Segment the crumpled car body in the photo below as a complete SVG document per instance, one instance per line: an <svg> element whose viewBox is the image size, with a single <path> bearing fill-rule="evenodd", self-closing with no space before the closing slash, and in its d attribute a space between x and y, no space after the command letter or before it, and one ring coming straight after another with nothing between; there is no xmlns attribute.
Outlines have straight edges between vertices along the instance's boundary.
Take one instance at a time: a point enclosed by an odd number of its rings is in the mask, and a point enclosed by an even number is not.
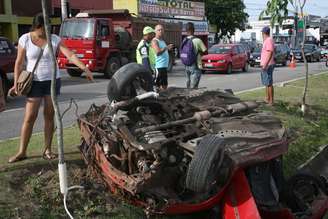
<svg viewBox="0 0 328 219"><path fill-rule="evenodd" d="M179 214L196 212L220 206L221 211L217 218L261 218L264 214L266 218L273 218L273 208L276 212L287 212L288 218L297 218L295 212L300 210L299 205L303 204L307 206L304 214L315 213L322 215L326 211L327 203L326 188L320 187L311 199L301 200L291 208L281 203L286 182L282 173L282 155L288 151L287 133L280 120L269 113L257 111L258 103L250 101L242 101L229 91L199 89L195 90L173 87L158 93L148 91L133 97L110 102L101 106L92 105L88 112L80 116L78 121L82 137L80 149L86 163L94 168L107 184L111 192L122 197L127 201L143 208L147 213L158 214ZM288 198L295 200L291 190ZM116 75L125 71L124 67ZM315 202L319 196L321 201ZM311 188L314 183L309 183Z"/></svg>

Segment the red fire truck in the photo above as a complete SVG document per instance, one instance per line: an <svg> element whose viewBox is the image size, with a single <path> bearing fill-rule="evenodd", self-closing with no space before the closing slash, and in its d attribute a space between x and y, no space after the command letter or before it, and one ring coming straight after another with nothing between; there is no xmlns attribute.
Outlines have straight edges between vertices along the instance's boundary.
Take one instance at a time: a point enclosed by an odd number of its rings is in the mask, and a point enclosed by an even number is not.
<svg viewBox="0 0 328 219"><path fill-rule="evenodd" d="M76 17L65 19L61 26L60 35L65 45L73 51L87 66L92 72L103 72L106 78L110 78L115 72L118 69L125 64L135 61L135 51L138 43L142 37L142 31L145 26L150 26L154 27L159 22L151 19L133 16L126 10L91 10L78 14ZM165 36L164 40L168 43L173 43L178 49L181 42L181 24L163 23L165 30ZM62 54L59 54L58 59L59 68L66 69L69 75L75 77L81 76L82 72ZM174 53L170 54L170 64L169 69L171 69L174 61Z"/></svg>

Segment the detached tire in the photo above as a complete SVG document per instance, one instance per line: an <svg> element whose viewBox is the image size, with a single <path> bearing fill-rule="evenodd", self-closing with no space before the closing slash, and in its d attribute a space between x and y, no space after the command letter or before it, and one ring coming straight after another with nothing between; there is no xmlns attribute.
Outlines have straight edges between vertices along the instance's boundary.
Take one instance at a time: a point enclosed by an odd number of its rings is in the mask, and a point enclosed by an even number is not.
<svg viewBox="0 0 328 219"><path fill-rule="evenodd" d="M121 66L120 63L120 59L117 57L112 57L108 59L105 69L104 74L105 78L111 78L120 67Z"/></svg>
<svg viewBox="0 0 328 219"><path fill-rule="evenodd" d="M133 84L134 81L138 81L141 88L146 91L153 91L153 80L151 72L150 72L141 65L134 63L129 63L120 68L113 76L110 81L107 88L107 95L110 102L114 101L119 101L132 98L137 95L137 91Z"/></svg>
<svg viewBox="0 0 328 219"><path fill-rule="evenodd" d="M220 138L215 135L207 135L203 137L203 138L197 146L194 156L191 161L187 172L186 181L186 187L191 190L195 192L201 192L208 191L211 187L216 181L219 176L220 168L223 162L224 154L224 139Z"/></svg>
<svg viewBox="0 0 328 219"><path fill-rule="evenodd" d="M73 69L67 69L67 73L72 77L80 77L82 75L82 71L81 70Z"/></svg>

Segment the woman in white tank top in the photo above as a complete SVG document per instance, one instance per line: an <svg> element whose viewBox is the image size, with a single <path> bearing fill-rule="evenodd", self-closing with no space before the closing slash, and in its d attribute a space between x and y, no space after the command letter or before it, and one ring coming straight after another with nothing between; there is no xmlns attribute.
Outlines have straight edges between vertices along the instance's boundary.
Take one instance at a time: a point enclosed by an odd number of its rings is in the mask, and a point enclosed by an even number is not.
<svg viewBox="0 0 328 219"><path fill-rule="evenodd" d="M9 159L8 163L11 163L26 159L26 151L32 132L35 121L37 117L41 101L44 100L44 133L45 139L43 157L45 159L53 159L56 157L51 150L51 144L54 131L54 110L50 94L51 72L52 65L50 52L48 48L45 33L44 22L42 13L39 13L34 17L31 32L25 34L20 37L18 44L17 58L16 59L14 73L14 86L9 90L9 94L13 95L17 93L16 85L20 73L23 69L25 63L27 71L32 71L42 48L44 49L42 56L35 71L31 90L27 96L26 102L24 119L21 130L21 135L19 149L18 153ZM75 54L68 49L61 41L59 36L52 34L51 41L55 51L60 50L69 60L86 73L88 80L93 80L92 72L77 58ZM60 73L57 65L56 74L57 81L56 92L58 96L60 92Z"/></svg>

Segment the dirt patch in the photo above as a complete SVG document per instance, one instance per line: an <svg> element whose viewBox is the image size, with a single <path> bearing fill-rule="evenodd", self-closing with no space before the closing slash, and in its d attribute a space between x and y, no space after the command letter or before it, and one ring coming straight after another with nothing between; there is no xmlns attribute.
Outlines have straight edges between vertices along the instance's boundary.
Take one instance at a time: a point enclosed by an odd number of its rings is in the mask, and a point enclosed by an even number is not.
<svg viewBox="0 0 328 219"><path fill-rule="evenodd" d="M36 162L32 165L3 169L0 173L0 219L17 218L32 219L45 218L68 218L65 212L63 204L63 198L59 190L59 184L57 166L57 161L53 161L46 164L39 164ZM71 160L67 162L69 182L69 186L76 185L82 185L85 190L74 190L70 192L67 200L67 204L70 211L74 218L100 218L123 219L147 219L145 213L140 209L126 203L118 197L110 193L101 179L86 167L82 160ZM201 212L190 215L165 216L153 215L149 218L156 219L185 219L202 218L206 219L213 218L212 214L218 209L216 209L212 212Z"/></svg>
<svg viewBox="0 0 328 219"><path fill-rule="evenodd" d="M49 164L18 169L1 173L0 195L0 218L67 218L63 205L63 198L59 190L58 172L55 163L49 163ZM85 189L74 190L70 192L67 201L68 207L72 214L76 218L124 218L121 211L122 206L120 201L113 198L107 190L105 186L100 179L92 174L81 161L68 164L69 185L82 185Z"/></svg>

